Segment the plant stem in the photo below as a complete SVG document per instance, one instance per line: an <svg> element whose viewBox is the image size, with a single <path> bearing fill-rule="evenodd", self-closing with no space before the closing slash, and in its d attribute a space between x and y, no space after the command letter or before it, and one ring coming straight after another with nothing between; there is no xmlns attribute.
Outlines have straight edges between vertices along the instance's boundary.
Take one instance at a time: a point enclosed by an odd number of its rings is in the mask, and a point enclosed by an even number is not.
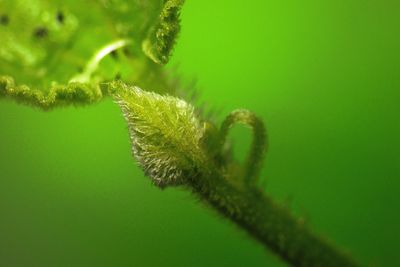
<svg viewBox="0 0 400 267"><path fill-rule="evenodd" d="M255 189L239 189L220 175L216 174L212 179L191 179L190 186L194 194L218 211L223 216L232 221L245 230L253 237L275 253L281 258L292 266L305 267L353 267L360 266L347 255L334 247L322 238L314 234L305 224L302 220L297 219L284 207L276 203L268 196L259 190Z"/></svg>

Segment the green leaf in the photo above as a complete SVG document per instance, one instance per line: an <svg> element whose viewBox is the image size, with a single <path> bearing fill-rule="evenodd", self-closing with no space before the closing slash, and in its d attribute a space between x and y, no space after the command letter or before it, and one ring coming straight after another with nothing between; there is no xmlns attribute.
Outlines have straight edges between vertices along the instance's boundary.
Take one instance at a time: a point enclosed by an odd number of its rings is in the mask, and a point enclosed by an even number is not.
<svg viewBox="0 0 400 267"><path fill-rule="evenodd" d="M26 86L34 91L38 90L43 91L47 94L55 87L68 87L71 82L80 83L84 86L97 86L102 82L116 79L121 79L128 83L134 83L153 90L169 90L162 80L162 69L145 55L142 50L141 43L148 37L150 29L154 28L159 22L160 15L163 11L164 3L160 0L94 0L88 1L66 0L0 0L0 80L8 80L12 77L16 86Z"/></svg>
<svg viewBox="0 0 400 267"><path fill-rule="evenodd" d="M207 166L207 156L202 147L202 138L204 134L204 130L203 123L198 119L192 106L183 100L169 96L164 96L151 92L144 91L137 87L132 87L118 82L111 85L116 88L116 101L120 106L128 123L132 146L133 155L137 160L147 176L151 178L155 184L161 187L181 185L187 183L189 179L193 179L201 173L201 169Z"/></svg>
<svg viewBox="0 0 400 267"><path fill-rule="evenodd" d="M32 89L25 85L17 86L11 77L0 77L0 97L8 97L13 99L20 103L40 108L44 110L49 110L56 107L71 105L86 105L98 102L104 97L102 96L109 94L107 86L102 87L89 84L72 82L67 85L54 85L46 92L41 91L43 90Z"/></svg>

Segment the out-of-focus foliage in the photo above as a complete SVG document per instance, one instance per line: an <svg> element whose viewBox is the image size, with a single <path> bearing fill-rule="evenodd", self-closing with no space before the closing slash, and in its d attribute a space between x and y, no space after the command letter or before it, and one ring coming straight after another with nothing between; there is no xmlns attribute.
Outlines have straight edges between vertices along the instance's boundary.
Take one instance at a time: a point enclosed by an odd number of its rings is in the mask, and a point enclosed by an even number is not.
<svg viewBox="0 0 400 267"><path fill-rule="evenodd" d="M21 90L18 86L24 85L29 88L49 92L55 88L77 82L86 84L96 91L100 82L118 79L157 91L171 91L162 80L163 74L160 66L146 56L142 49L142 42L149 42L149 37L156 28L169 1L157 0L95 0L87 1L65 0L0 0L0 89ZM163 59L164 64L167 60L176 34L168 39L171 44ZM104 50L108 46L118 40L123 40L124 44ZM89 65L97 60L94 70L88 71ZM178 22L178 18L174 17L174 26ZM157 38L152 38L151 42L158 42ZM80 76L79 80L73 79Z"/></svg>

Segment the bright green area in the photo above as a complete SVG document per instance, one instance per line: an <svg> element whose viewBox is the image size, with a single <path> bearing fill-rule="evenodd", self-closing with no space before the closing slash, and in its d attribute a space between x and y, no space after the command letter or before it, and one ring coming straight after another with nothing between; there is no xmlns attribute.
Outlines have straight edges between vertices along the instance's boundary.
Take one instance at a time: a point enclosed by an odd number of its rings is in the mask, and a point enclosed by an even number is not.
<svg viewBox="0 0 400 267"><path fill-rule="evenodd" d="M221 110L219 119L235 108L249 108L264 118L269 130L271 145L263 175L266 179L266 190L279 199L285 200L316 229L350 250L362 261L380 266L399 266L400 258L397 249L400 238L398 204L400 200L400 74L400 4L395 1L237 1L188 1L183 9L181 35L170 67L179 63L179 71L188 79L197 77L202 101ZM285 266L244 234L192 198L189 193L178 189L158 190L142 173L131 158L128 130L119 108L109 100L86 108L70 108L46 113L2 100L0 106L0 266L241 266ZM249 136L238 127L232 137L238 142L237 154L246 153Z"/></svg>

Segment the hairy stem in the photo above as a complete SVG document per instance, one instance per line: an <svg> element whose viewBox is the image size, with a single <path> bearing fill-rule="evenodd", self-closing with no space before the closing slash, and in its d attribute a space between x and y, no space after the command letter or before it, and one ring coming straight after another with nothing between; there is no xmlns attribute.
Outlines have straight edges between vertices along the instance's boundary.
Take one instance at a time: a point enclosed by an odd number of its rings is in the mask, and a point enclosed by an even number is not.
<svg viewBox="0 0 400 267"><path fill-rule="evenodd" d="M348 256L336 249L327 242L310 231L302 220L297 219L284 207L277 204L257 186L257 181L266 149L266 132L263 122L254 114L246 110L237 110L228 115L222 125L219 133L215 133L213 127L202 126L201 122L195 115L194 108L186 102L171 96L163 96L116 82L112 87L119 88L119 92L115 96L117 102L120 106L128 123L131 137L133 154L146 174L158 186L162 188L169 186L181 186L188 187L199 198L245 230L252 236L293 266L306 267L353 267L358 266ZM236 165L235 161L224 158L225 153L221 148L224 144L230 128L237 123L242 123L252 128L254 140L243 172L241 167ZM214 152L215 143L220 154Z"/></svg>
<svg viewBox="0 0 400 267"><path fill-rule="evenodd" d="M212 179L191 179L190 186L194 194L218 211L222 215L236 224L241 228L245 230L253 237L275 253L285 261L293 266L306 267L352 267L361 266L356 263L346 254L338 250L326 241L313 233L304 223L304 221L297 219L284 207L276 203L268 196L259 190L238 189L221 176L215 173Z"/></svg>
<svg viewBox="0 0 400 267"><path fill-rule="evenodd" d="M39 107L45 110L70 104L78 105L94 103L106 95L113 95L121 107L128 122L131 134L134 154L144 170L159 187L182 185L189 188L195 195L228 219L232 221L291 265L298 267L354 267L359 266L348 256L311 231L303 221L295 218L286 208L276 203L256 185L267 144L265 127L260 119L247 110L238 110L231 113L223 123L219 135L218 148L224 144L230 128L236 123L242 123L252 128L254 139L241 182L233 179L234 173L230 172L226 165L220 163L204 151L203 145L207 146L202 135L208 132L201 127L200 121L195 117L193 107L181 100L170 96L162 96L117 82L106 83L101 86L91 86L79 83L71 83L65 86L53 86L47 93L22 85L17 87L10 77L0 77L0 97L9 97L23 103Z"/></svg>

